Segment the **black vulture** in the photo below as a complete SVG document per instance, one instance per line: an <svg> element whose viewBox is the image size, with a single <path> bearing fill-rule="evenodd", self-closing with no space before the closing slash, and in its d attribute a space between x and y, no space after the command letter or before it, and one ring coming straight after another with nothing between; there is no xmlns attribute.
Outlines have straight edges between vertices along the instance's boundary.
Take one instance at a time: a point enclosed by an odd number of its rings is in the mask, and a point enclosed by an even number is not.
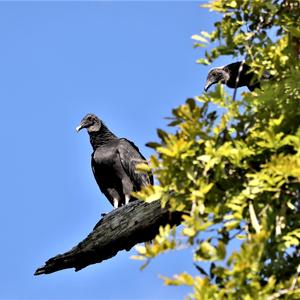
<svg viewBox="0 0 300 300"><path fill-rule="evenodd" d="M88 131L93 151L91 159L92 170L97 183L101 191L105 195L112 205L116 208L129 203L129 201L135 200L131 195L131 191L139 191L141 188L154 183L152 174L140 173L136 172L136 165L140 163L147 163L145 158L139 151L138 147L132 142L124 138L119 138L111 132L103 122L94 114L87 114L82 120L79 126L76 128L77 132L84 128Z"/></svg>
<svg viewBox="0 0 300 300"><path fill-rule="evenodd" d="M207 91L211 85L220 82L224 84L230 88L234 88L238 87L247 86L250 91L252 91L256 88L260 88L260 84L255 77L253 72L250 71L250 67L245 63L242 65L242 69L240 70L242 62L232 63L224 66L213 68L209 71L205 85L204 91ZM238 74L239 74L239 78L237 83Z"/></svg>

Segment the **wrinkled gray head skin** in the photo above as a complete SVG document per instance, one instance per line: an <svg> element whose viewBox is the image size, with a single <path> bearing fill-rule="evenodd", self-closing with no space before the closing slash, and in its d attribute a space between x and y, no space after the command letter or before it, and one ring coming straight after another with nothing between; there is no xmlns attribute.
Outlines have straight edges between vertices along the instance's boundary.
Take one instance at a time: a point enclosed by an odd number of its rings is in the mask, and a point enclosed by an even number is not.
<svg viewBox="0 0 300 300"><path fill-rule="evenodd" d="M224 70L224 66L219 67L213 68L209 71L207 78L204 89L205 91L206 92L207 92L210 86L219 82L223 83L221 84L226 84L226 83L229 78L229 74Z"/></svg>
<svg viewBox="0 0 300 300"><path fill-rule="evenodd" d="M80 124L77 128L76 126L76 130L78 133L81 129L86 128L88 132L95 132L100 130L102 124L101 121L96 115L89 113L82 119Z"/></svg>

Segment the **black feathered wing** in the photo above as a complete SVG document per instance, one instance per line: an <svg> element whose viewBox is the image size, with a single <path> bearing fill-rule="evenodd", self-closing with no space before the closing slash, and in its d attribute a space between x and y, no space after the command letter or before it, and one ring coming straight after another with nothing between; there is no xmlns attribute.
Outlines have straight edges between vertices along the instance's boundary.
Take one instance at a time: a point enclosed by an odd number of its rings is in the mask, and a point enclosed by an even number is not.
<svg viewBox="0 0 300 300"><path fill-rule="evenodd" d="M106 197L114 207L116 199L119 203L118 207L122 205L120 204L125 201L122 188L121 181L116 179L116 173L114 169L109 167L109 168L105 167L105 168L101 165L104 157L102 156L103 152L97 152L97 151L92 154L91 164L93 173L96 181L101 191ZM105 151L106 157L114 158L109 151Z"/></svg>
<svg viewBox="0 0 300 300"><path fill-rule="evenodd" d="M260 88L260 83L253 72L251 70L250 66L245 63L240 62L236 62L228 65L224 67L224 70L230 75L229 79L226 83L228 87L232 88L246 86L252 92L256 88ZM237 83L237 81L238 76L239 77L239 81ZM241 69L240 70L241 64L243 64Z"/></svg>
<svg viewBox="0 0 300 300"><path fill-rule="evenodd" d="M136 171L136 166L141 163L147 163L145 158L140 152L138 147L132 142L124 138L119 140L118 150L117 148L120 159L122 165L126 173L130 179L134 187L134 191L138 191L143 187L153 183L153 178L152 174L148 174L142 173Z"/></svg>

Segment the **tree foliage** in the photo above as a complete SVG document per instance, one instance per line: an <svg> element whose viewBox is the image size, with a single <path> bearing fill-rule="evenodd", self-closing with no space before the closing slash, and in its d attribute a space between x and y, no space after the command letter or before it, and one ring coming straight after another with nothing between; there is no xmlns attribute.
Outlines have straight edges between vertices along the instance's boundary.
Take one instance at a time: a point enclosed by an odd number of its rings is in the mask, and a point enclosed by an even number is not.
<svg viewBox="0 0 300 300"><path fill-rule="evenodd" d="M190 285L193 291L187 298L206 299L300 299L300 205L300 66L299 62L300 50L300 1L284 0L215 0L204 6L208 9L222 13L222 20L215 23L215 29L212 33L202 32L193 36L196 47L211 46L197 62L208 65L222 55L244 60L253 70L259 79L267 70L272 76L272 80L262 83L262 89L231 96L219 84L213 92L198 96L173 110L170 125L176 128L175 134L158 129L159 142L149 144L157 153L151 157L151 165L158 181L158 185L142 190L137 196L146 201L161 199L162 206L168 205L172 211L184 212L182 226L177 231L169 226L162 228L152 244L138 247L138 258L147 262L163 252L189 247L193 249L193 261L200 274L195 276L187 273L175 275L171 278L163 278L167 285Z"/></svg>

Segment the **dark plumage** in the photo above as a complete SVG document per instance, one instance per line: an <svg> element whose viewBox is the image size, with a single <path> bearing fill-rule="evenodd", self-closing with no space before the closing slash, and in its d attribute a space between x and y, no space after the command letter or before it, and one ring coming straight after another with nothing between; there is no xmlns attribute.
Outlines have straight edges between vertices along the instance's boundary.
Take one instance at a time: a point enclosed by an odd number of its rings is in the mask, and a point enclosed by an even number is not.
<svg viewBox="0 0 300 300"><path fill-rule="evenodd" d="M260 83L257 81L255 79L254 73L250 71L250 67L244 63L241 70L238 82L237 83L237 79L240 67L243 62L235 62L237 63L232 63L225 66L217 67L210 70L208 74L204 90L207 91L211 85L220 82L231 88L247 86L250 91L252 91L256 88L260 88Z"/></svg>
<svg viewBox="0 0 300 300"><path fill-rule="evenodd" d="M146 159L139 151L138 147L132 142L124 138L119 138L112 133L98 117L92 114L87 114L82 120L80 124L76 129L78 131L86 127L90 137L90 142L93 148L92 159L91 163L94 176L100 189L115 208L119 207L134 199L131 195L131 191L139 191L142 187L153 184L153 179L152 174L136 173L136 165L140 163L146 163Z"/></svg>

